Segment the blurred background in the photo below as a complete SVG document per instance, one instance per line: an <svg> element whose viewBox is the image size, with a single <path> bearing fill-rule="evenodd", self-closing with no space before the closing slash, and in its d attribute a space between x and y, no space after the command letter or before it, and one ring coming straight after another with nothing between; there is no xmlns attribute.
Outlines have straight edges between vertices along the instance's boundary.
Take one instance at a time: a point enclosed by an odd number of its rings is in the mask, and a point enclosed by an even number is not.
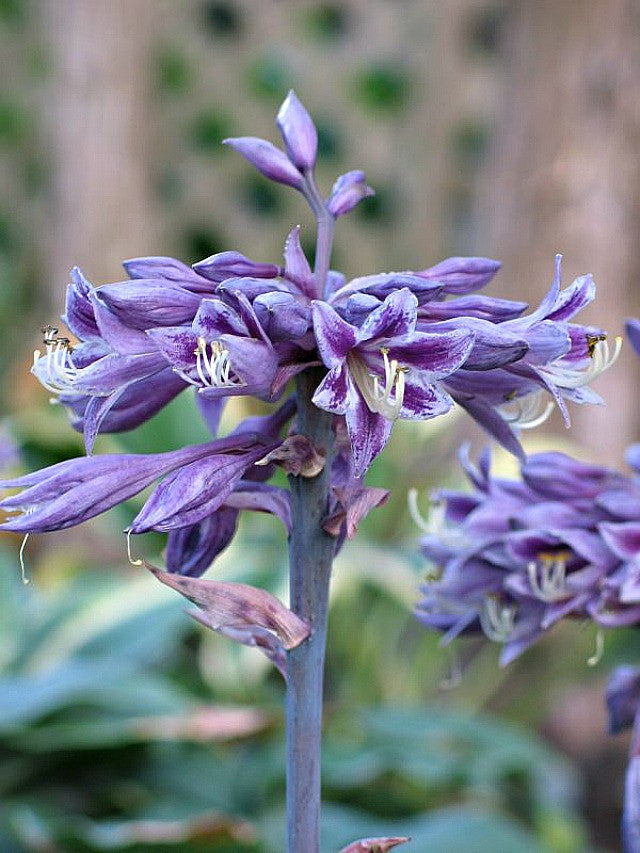
<svg viewBox="0 0 640 853"><path fill-rule="evenodd" d="M451 254L483 254L504 262L490 293L538 304L552 279L554 253L563 252L565 283L586 272L594 273L599 297L583 319L619 335L624 317L640 314L638 237L640 218L640 8L631 0L447 0L342 0L0 0L0 342L3 436L20 450L7 464L18 472L82 453L82 442L28 371L41 326L60 315L69 268L77 263L95 284L123 279L120 260L139 255L170 254L190 263L231 247L257 260L278 261L290 226L300 222L308 254L313 253L314 223L298 195L266 181L220 143L228 135L259 135L275 140L274 112L292 86L317 120L320 146L319 179L326 192L339 172L362 167L377 194L339 224L333 265L350 277L381 270L424 268ZM41 537L26 548L30 587L20 585L16 540L4 537L0 558L0 850L5 851L139 850L283 851L283 686L257 654L206 634L189 622L176 598L126 564L122 529L135 510L134 502L76 531ZM414 554L418 533L406 510L407 489L417 487L426 513L430 488L460 482L454 452L465 437L480 447L484 440L465 418L454 415L426 425L400 425L370 475L371 484L393 487L393 499L371 517L335 567L327 674L326 851L363 835L412 834L416 851L616 851L626 741L607 737L602 688L613 663L638 661L640 644L631 631L608 636L603 662L590 670L594 629L565 625L503 672L491 644L467 645L449 655L413 621L411 610L424 566ZM554 447L621 468L623 448L638 437L638 361L627 346L616 366L596 384L607 408L576 411L570 434L556 417L529 437L528 450ZM250 517L215 571L220 577L259 583L286 598L286 548L275 522ZM157 451L206 438L184 394L151 423L127 435L102 437L98 450ZM134 546L161 562L162 538L149 536ZM512 462L496 452L499 469L513 472ZM235 402L227 422L232 423L247 403Z"/></svg>

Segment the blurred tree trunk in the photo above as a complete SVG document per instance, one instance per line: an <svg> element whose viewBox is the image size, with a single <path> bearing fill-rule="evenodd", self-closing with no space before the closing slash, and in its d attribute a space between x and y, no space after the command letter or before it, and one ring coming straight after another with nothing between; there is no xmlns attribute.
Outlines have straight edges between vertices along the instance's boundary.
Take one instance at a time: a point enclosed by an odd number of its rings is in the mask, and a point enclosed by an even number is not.
<svg viewBox="0 0 640 853"><path fill-rule="evenodd" d="M593 272L598 288L596 306L583 313L585 320L608 329L612 336L621 332L623 317L640 312L640 254L637 249L640 223L640 107L637 84L640 77L640 10L634 0L574 0L570 3L553 0L519 0L509 5L504 37L506 67L501 110L494 147L484 181L482 218L488 230L487 248L504 261L503 292L512 297L538 301L551 278L554 254L563 252L565 284L581 273ZM640 370L628 343L619 362L595 386L606 399L606 409L571 406L574 424L572 434L601 461L619 465L624 445L637 437Z"/></svg>
<svg viewBox="0 0 640 853"><path fill-rule="evenodd" d="M48 285L52 305L58 307L71 265L81 265L90 279L99 282L123 278L120 261L135 254L151 254L160 252L159 216L154 208L151 186L154 140L157 136L150 109L149 78L159 4L156 0L43 0L43 18L53 60L52 89L47 110L53 178L52 214L47 236L50 240Z"/></svg>

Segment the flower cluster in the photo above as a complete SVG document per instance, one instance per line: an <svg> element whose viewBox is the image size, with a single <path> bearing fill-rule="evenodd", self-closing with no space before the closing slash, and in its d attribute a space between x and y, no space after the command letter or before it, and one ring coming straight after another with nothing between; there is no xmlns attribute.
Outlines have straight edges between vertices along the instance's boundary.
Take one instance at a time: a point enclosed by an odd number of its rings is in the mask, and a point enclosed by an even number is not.
<svg viewBox="0 0 640 853"><path fill-rule="evenodd" d="M501 662L506 665L563 617L589 618L602 628L633 625L640 622L640 476L626 476L610 469L584 463L557 452L534 454L521 464L521 481L504 480L491 476L488 451L484 451L476 468L463 451L463 464L474 489L472 493L442 491L434 495L441 521L422 540L422 551L437 569L422 587L423 596L417 610L418 618L428 627L444 631L446 642L463 633L482 631L490 639L504 645ZM640 474L640 444L630 448L626 458L636 474Z"/></svg>
<svg viewBox="0 0 640 853"><path fill-rule="evenodd" d="M324 526L339 542L354 533L363 514L386 499L386 491L364 487L363 476L387 441L396 419L432 419L458 403L512 453L522 455L517 432L544 421L555 401L567 419L566 401L600 402L587 383L617 357L618 343L611 354L603 330L571 323L573 316L595 296L591 276L583 276L562 290L558 256L552 286L539 307L526 315L526 304L479 294L500 266L487 258L451 258L427 269L369 275L349 280L329 267L334 223L372 192L359 169L338 177L328 198L322 197L314 177L318 134L308 113L292 91L276 117L285 150L252 136L225 140L267 178L298 190L311 207L319 228L314 270L302 250L299 226L286 238L283 264L256 262L236 251L218 253L190 267L169 257L143 257L124 262L127 281L93 287L77 268L72 272L63 319L69 333L45 327L43 351L36 351L32 372L54 398L69 409L73 426L83 432L88 456L0 484L22 491L0 501L0 509L13 514L1 528L26 533L50 531L82 523L163 478L129 527L132 534L153 530L168 532L167 570L196 580L232 538L240 509L272 512L290 529L288 492L267 482L278 463L293 475L314 476L322 466L323 448L310 447L293 424L295 401L286 397L291 380L305 370L320 372L312 402L332 415L337 449L330 466L331 496ZM215 437L224 400L243 394L280 404L275 414L245 421L227 437L164 454L91 456L98 433L132 429L153 416L180 392L194 388L201 413Z"/></svg>

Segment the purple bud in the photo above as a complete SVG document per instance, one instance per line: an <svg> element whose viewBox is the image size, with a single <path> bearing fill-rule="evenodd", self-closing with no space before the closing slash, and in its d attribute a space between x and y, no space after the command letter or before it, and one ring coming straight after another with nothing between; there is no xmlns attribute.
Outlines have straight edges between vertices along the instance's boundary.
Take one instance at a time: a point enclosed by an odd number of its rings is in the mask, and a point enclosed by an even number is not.
<svg viewBox="0 0 640 853"><path fill-rule="evenodd" d="M364 171L358 170L353 170L338 177L334 184L330 198L328 199L327 208L332 215L337 218L349 212L363 199L369 196L375 195L375 191L366 184Z"/></svg>
<svg viewBox="0 0 640 853"><path fill-rule="evenodd" d="M440 282L444 287L444 292L450 294L466 294L484 287L494 276L501 266L499 262L488 258L480 257L451 257L430 268L423 270L418 273L421 277Z"/></svg>
<svg viewBox="0 0 640 853"><path fill-rule="evenodd" d="M275 278L281 273L280 267L269 263L258 263L235 251L228 251L215 254L193 265L194 269L202 276L213 282L220 283L230 278L239 277L250 277L270 279Z"/></svg>
<svg viewBox="0 0 640 853"><path fill-rule="evenodd" d="M266 177L274 181L300 189L303 182L303 177L284 153L269 142L260 138L250 137L228 138L222 143L229 145L243 156Z"/></svg>
<svg viewBox="0 0 640 853"><path fill-rule="evenodd" d="M316 161L317 147L317 132L310 115L291 89L288 95L279 110L276 121L284 141L289 159L301 171L313 169Z"/></svg>

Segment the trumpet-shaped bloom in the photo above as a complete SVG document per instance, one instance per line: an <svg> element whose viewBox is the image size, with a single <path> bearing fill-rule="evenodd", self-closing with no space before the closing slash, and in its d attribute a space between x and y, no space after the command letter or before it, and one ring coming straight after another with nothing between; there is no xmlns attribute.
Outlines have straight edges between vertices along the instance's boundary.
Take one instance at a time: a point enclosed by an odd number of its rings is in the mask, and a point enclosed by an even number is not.
<svg viewBox="0 0 640 853"><path fill-rule="evenodd" d="M318 301L313 304L314 329L320 355L329 372L317 389L313 399L316 405L332 413L345 416L353 453L356 475L361 475L384 446L389 436L393 422L398 418L427 419L446 412L452 405L450 398L436 381L451 373L464 362L473 344L473 334L462 329L433 334L415 332L417 300L407 288L392 294L372 312L359 328L348 323L328 304Z"/></svg>

